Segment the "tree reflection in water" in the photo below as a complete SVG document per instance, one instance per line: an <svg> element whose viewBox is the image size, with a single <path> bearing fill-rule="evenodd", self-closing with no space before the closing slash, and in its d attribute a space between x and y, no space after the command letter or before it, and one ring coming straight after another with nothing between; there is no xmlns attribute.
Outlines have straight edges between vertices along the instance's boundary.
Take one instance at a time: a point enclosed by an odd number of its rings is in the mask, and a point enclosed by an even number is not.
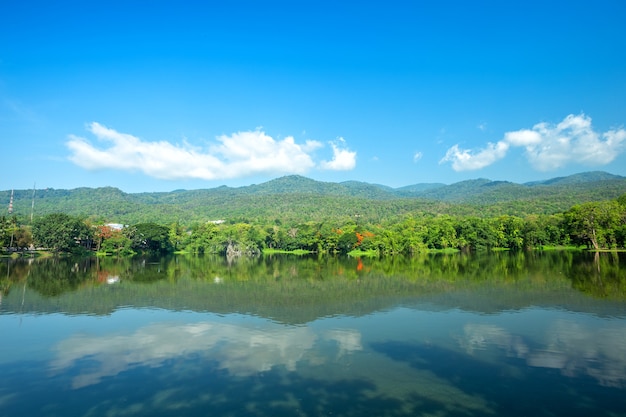
<svg viewBox="0 0 626 417"><path fill-rule="evenodd" d="M4 352L0 364L0 415L105 415L196 416L214 415L457 416L508 415L625 415L626 327L624 308L624 254L534 252L416 256L411 258L371 259L281 256L228 260L211 257L176 257L156 259L40 259L29 262L9 260L0 313Z"/></svg>

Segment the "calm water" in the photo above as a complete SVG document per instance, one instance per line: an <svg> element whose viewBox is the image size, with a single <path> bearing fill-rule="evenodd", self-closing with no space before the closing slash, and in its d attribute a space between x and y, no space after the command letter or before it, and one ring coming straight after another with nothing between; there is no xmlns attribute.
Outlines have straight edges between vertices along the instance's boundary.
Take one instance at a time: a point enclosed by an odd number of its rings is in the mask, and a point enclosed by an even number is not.
<svg viewBox="0 0 626 417"><path fill-rule="evenodd" d="M110 259L13 261L0 263L0 416L565 416L626 416L626 254L555 253L428 256L382 260L282 257L231 260L209 257L120 260Z"/></svg>

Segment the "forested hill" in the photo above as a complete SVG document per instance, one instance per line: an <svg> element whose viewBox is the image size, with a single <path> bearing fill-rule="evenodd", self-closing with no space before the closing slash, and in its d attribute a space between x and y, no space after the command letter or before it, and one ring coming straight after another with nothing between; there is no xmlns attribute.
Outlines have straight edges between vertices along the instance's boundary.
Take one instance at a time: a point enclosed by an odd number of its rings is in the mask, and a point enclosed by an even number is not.
<svg viewBox="0 0 626 417"><path fill-rule="evenodd" d="M464 181L449 185L433 183L418 184L397 188L354 181L338 183L316 181L302 176L286 176L260 184L234 188L224 186L210 189L180 190L169 192L128 194L114 187L36 190L34 201L34 216L58 212L95 218L110 222L133 223L149 221L167 223L178 220L184 223L219 219L234 220L274 219L285 221L322 220L329 217L358 216L371 221L391 220L406 213L423 212L435 214L490 215L506 214L517 215L563 212L578 203L615 199L626 193L626 177L600 172L590 172L523 184L483 179ZM14 214L26 219L31 215L33 190L14 190ZM0 200L8 207L11 190L0 191Z"/></svg>

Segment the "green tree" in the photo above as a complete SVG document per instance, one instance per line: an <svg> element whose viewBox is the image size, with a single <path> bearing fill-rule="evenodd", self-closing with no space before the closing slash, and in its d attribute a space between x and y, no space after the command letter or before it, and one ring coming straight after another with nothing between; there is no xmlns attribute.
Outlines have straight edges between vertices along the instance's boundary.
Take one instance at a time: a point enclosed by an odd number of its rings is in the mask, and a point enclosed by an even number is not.
<svg viewBox="0 0 626 417"><path fill-rule="evenodd" d="M79 251L81 247L90 249L92 236L92 232L80 218L71 216L63 213L53 213L37 219L33 222L32 229L32 234L33 240L36 246L50 249L55 252L74 252Z"/></svg>
<svg viewBox="0 0 626 417"><path fill-rule="evenodd" d="M33 242L33 239L30 227L22 225L15 231L14 242L14 246L20 249L26 249L30 247Z"/></svg>
<svg viewBox="0 0 626 417"><path fill-rule="evenodd" d="M343 231L338 240L337 249L342 253L346 253L351 251L355 248L358 241L357 236L355 231Z"/></svg>
<svg viewBox="0 0 626 417"><path fill-rule="evenodd" d="M171 252L173 248L169 238L169 230L167 227L153 223L141 223L134 226L128 227L124 229L124 235L130 239L132 249L139 252L164 253Z"/></svg>
<svg viewBox="0 0 626 417"><path fill-rule="evenodd" d="M18 219L14 216L10 219L3 216L0 219L0 247L15 247L15 234L18 229L17 220Z"/></svg>
<svg viewBox="0 0 626 417"><path fill-rule="evenodd" d="M395 231L387 228L382 228L375 236L372 242L372 246L381 254L389 255L394 254L398 254L402 252L401 236Z"/></svg>
<svg viewBox="0 0 626 417"><path fill-rule="evenodd" d="M524 220L515 216L504 215L499 217L495 221L495 225L499 239L498 246L507 248L513 250L521 250L524 246Z"/></svg>
<svg viewBox="0 0 626 417"><path fill-rule="evenodd" d="M219 252L231 251L231 253L244 254L256 254L260 253L260 249L263 245L264 237L256 227L248 223L240 222L228 226L223 229L222 248Z"/></svg>
<svg viewBox="0 0 626 417"><path fill-rule="evenodd" d="M182 248L185 237L185 230L178 221L171 224L169 228L169 240L172 245L174 250L178 250Z"/></svg>
<svg viewBox="0 0 626 417"><path fill-rule="evenodd" d="M103 252L116 254L119 255L129 255L135 253L132 249L132 243L131 239L124 235L121 230L110 230L112 231L106 235L108 236L102 240L99 250Z"/></svg>
<svg viewBox="0 0 626 417"><path fill-rule="evenodd" d="M319 229L321 244L322 251L326 252L331 253L338 251L338 245L339 241L342 231L336 228L336 225L330 222L325 222L321 224Z"/></svg>
<svg viewBox="0 0 626 417"><path fill-rule="evenodd" d="M488 219L476 217L467 217L465 218L461 218L455 227L458 238L457 242L459 249L466 250L480 250L489 249L497 246L498 240L498 234L492 222Z"/></svg>
<svg viewBox="0 0 626 417"><path fill-rule="evenodd" d="M192 227L191 233L186 241L185 250L195 253L217 253L221 250L218 249L220 232L217 225L213 223L204 223L202 224L198 224Z"/></svg>
<svg viewBox="0 0 626 417"><path fill-rule="evenodd" d="M277 249L281 247L281 241L282 237L280 227L280 226L276 224L271 226L270 226L265 229L265 244L267 248L273 249ZM280 220L275 220L278 222Z"/></svg>
<svg viewBox="0 0 626 417"><path fill-rule="evenodd" d="M623 207L616 201L602 201L600 202L589 202L574 206L565 213L565 223L571 238L574 243L596 249L611 247L617 243L618 230L622 226L623 212Z"/></svg>
<svg viewBox="0 0 626 417"><path fill-rule="evenodd" d="M425 238L427 246L431 249L442 249L457 247L457 240L456 231L454 225L455 220L451 217L447 215L441 215L427 221L427 235Z"/></svg>

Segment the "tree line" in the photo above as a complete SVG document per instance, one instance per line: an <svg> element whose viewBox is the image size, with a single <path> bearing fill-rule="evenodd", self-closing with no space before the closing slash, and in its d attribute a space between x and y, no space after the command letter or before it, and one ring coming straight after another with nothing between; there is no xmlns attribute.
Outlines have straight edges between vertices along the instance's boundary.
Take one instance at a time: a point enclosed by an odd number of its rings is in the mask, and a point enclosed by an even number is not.
<svg viewBox="0 0 626 417"><path fill-rule="evenodd" d="M103 253L125 255L140 253L164 254L176 251L182 251L199 254L212 253L231 255L253 255L265 250L290 251L300 250L319 253L347 253L353 251L367 251L381 255L410 254L435 250L479 251L500 248L519 250L555 246L583 246L593 250L626 248L626 193L618 199L583 203L557 214L537 214L524 216L502 215L483 217L468 215L431 214L416 212L380 222L374 222L355 216L339 216L318 221L247 220L243 219L221 222L197 222L189 226L176 222L167 225L149 222L117 227L62 213L55 213L37 218L30 225L20 224L16 217L0 217L0 247L15 251L41 247L56 252L97 251Z"/></svg>

